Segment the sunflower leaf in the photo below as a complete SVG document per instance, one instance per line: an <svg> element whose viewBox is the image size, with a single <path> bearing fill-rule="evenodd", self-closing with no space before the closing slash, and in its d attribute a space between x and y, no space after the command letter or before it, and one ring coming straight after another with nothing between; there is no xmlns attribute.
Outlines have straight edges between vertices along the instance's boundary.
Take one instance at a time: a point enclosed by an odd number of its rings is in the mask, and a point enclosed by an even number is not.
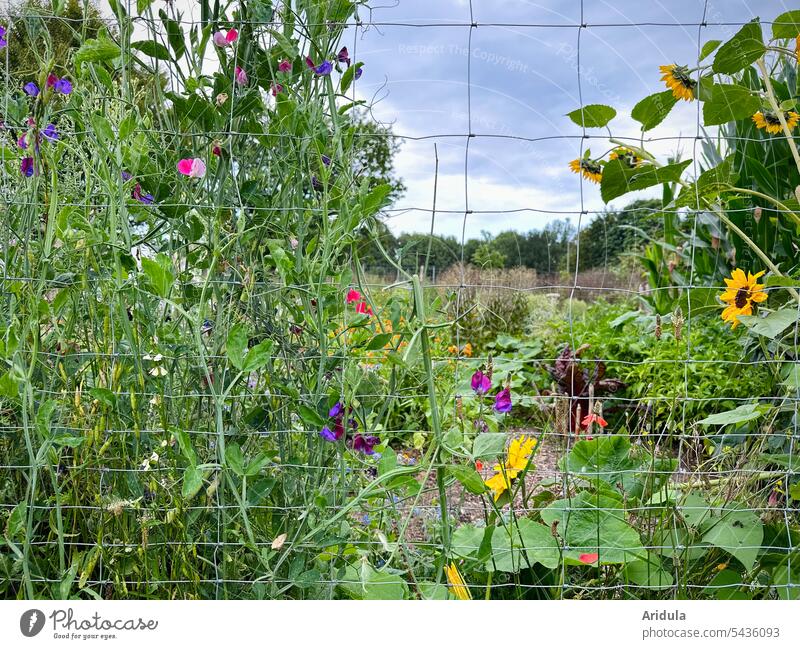
<svg viewBox="0 0 800 649"><path fill-rule="evenodd" d="M735 84L715 84L712 88L711 99L703 103L703 116L705 126L717 125L751 117L760 108L760 101L758 97L752 94L748 88Z"/></svg>
<svg viewBox="0 0 800 649"><path fill-rule="evenodd" d="M604 167L601 184L601 197L606 203L629 192L643 189L663 183L675 182L679 180L683 171L692 162L691 159L659 167L650 164L643 167L631 168L620 159L610 160Z"/></svg>
<svg viewBox="0 0 800 649"><path fill-rule="evenodd" d="M720 47L715 56L712 67L715 73L724 74L734 74L747 67L763 55L766 50L763 40L761 25L757 18L745 24L732 38Z"/></svg>
<svg viewBox="0 0 800 649"><path fill-rule="evenodd" d="M776 18L772 25L772 31L773 39L794 38L800 35L800 10L794 10L783 13Z"/></svg>
<svg viewBox="0 0 800 649"><path fill-rule="evenodd" d="M738 319L754 333L758 335L773 339L783 332L789 326L795 324L800 316L796 308L785 308L776 311L763 318L758 316L738 316Z"/></svg>
<svg viewBox="0 0 800 649"><path fill-rule="evenodd" d="M648 96L638 102L634 107L631 113L631 117L642 124L642 131L650 130L662 122L667 116L675 105L677 101L670 89L666 91L657 93Z"/></svg>
<svg viewBox="0 0 800 649"><path fill-rule="evenodd" d="M615 117L617 113L615 109L609 106L601 104L591 104L575 110L567 114L570 119L579 126L590 128L604 127Z"/></svg>

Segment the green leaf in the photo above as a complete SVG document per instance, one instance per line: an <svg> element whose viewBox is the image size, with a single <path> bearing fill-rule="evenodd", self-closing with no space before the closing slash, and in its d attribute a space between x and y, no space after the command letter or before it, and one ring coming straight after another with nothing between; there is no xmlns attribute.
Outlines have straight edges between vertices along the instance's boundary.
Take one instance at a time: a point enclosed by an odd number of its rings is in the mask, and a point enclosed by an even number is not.
<svg viewBox="0 0 800 649"><path fill-rule="evenodd" d="M752 404L743 404L732 410L714 414L709 416L698 422L701 425L727 425L743 423L757 419L764 414L764 409L769 407L754 403Z"/></svg>
<svg viewBox="0 0 800 649"><path fill-rule="evenodd" d="M159 253L155 259L143 257L141 261L143 271L150 285L154 290L157 295L163 298L167 297L175 280L175 276L173 270L172 261L169 256L163 253Z"/></svg>
<svg viewBox="0 0 800 649"><path fill-rule="evenodd" d="M710 55L713 51L717 49L722 42L721 40L710 40L704 44L701 50L700 56L698 62L703 60Z"/></svg>
<svg viewBox="0 0 800 649"><path fill-rule="evenodd" d="M491 532L491 528L477 527L473 525L467 524L459 526L454 532L451 541L451 550L457 556L464 558L477 557L488 528Z"/></svg>
<svg viewBox="0 0 800 649"><path fill-rule="evenodd" d="M793 562L793 570L790 574L789 565L785 564L775 569L772 582L780 599L796 601L800 599L800 570L797 569L796 562Z"/></svg>
<svg viewBox="0 0 800 649"><path fill-rule="evenodd" d="M164 11L160 9L159 16L166 29L169 44L175 55L176 60L181 58L185 52L185 38L180 24L176 21L168 17Z"/></svg>
<svg viewBox="0 0 800 649"><path fill-rule="evenodd" d="M572 498L555 501L541 512L542 520L552 528L553 524L558 523L556 530L569 549L564 551L564 557L575 563L579 563L579 555L587 553L598 553L600 564L624 563L637 558L644 559L646 555L637 531L627 523L623 502L606 494L596 494L585 491L581 491Z"/></svg>
<svg viewBox="0 0 800 649"><path fill-rule="evenodd" d="M116 394L112 391L106 388L98 387L89 389L89 394L101 403L112 408L116 406Z"/></svg>
<svg viewBox="0 0 800 649"><path fill-rule="evenodd" d="M760 99L751 93L749 89L743 86L735 84L714 84L711 89L711 99L704 102L703 107L704 124L707 126L723 124L732 121L750 118L760 107Z"/></svg>
<svg viewBox="0 0 800 649"><path fill-rule="evenodd" d="M588 128L604 127L615 117L617 113L615 109L609 106L601 104L591 104L575 110L566 115L576 124Z"/></svg>
<svg viewBox="0 0 800 649"><path fill-rule="evenodd" d="M505 450L506 437L506 433L482 433L474 439L472 454L474 459L494 459L504 454Z"/></svg>
<svg viewBox="0 0 800 649"><path fill-rule="evenodd" d="M235 474L241 477L245 476L245 461L240 446L235 443L230 443L226 445L225 452L225 457L227 465Z"/></svg>
<svg viewBox="0 0 800 649"><path fill-rule="evenodd" d="M758 335L773 339L777 338L787 327L795 324L800 316L796 308L784 308L771 313L765 317L755 316L739 316L740 321L748 327L750 331Z"/></svg>
<svg viewBox="0 0 800 649"><path fill-rule="evenodd" d="M731 155L718 165L701 173L695 182L683 188L680 194L674 203L674 208L685 207L697 207L699 199L713 199L721 192L736 182L737 174L731 169L735 157Z"/></svg>
<svg viewBox="0 0 800 649"><path fill-rule="evenodd" d="M148 40L144 41L131 42L130 47L139 51L143 54L159 60L170 61L171 57L168 49L162 44L153 40Z"/></svg>
<svg viewBox="0 0 800 649"><path fill-rule="evenodd" d="M199 467L192 465L186 469L183 477L182 492L183 499L190 500L195 496L202 486L204 477L203 472Z"/></svg>
<svg viewBox="0 0 800 649"><path fill-rule="evenodd" d="M510 524L506 527L498 526L493 532L491 542L492 553L486 564L487 570L515 573L536 563L540 563L549 568L554 568L560 563L560 553L557 541L553 536L550 528L529 519L519 519L517 526Z"/></svg>
<svg viewBox="0 0 800 649"><path fill-rule="evenodd" d="M75 55L75 66L78 67L84 62L99 62L108 63L112 60L120 56L120 49L118 45L106 37L102 35L99 39L88 39L79 49Z"/></svg>
<svg viewBox="0 0 800 649"><path fill-rule="evenodd" d="M763 55L766 51L760 23L757 18L746 24L728 41L722 45L716 54L712 66L715 73L731 75L736 73L747 67Z"/></svg>
<svg viewBox="0 0 800 649"><path fill-rule="evenodd" d="M242 370L244 366L245 356L249 338L249 333L243 323L236 323L230 330L227 338L226 347L226 352L228 357L231 362L237 369Z"/></svg>
<svg viewBox="0 0 800 649"><path fill-rule="evenodd" d="M609 161L604 167L601 184L601 196L604 201L608 202L629 192L643 189L667 182L675 182L679 180L683 171L692 161L688 160L660 167L649 165L638 168L631 168L618 159Z"/></svg>
<svg viewBox="0 0 800 649"><path fill-rule="evenodd" d="M581 440L575 443L574 447L566 457L566 467L568 472L576 476L590 480L601 479L612 486L625 480L626 474L630 474L635 467L639 466L637 462L629 458L630 442L626 436L618 435L603 435L590 440Z"/></svg>
<svg viewBox="0 0 800 649"><path fill-rule="evenodd" d="M748 600L752 597L746 592L742 591L743 578L739 573L733 570L727 569L720 571L702 592L710 598L717 600Z"/></svg>
<svg viewBox="0 0 800 649"><path fill-rule="evenodd" d="M763 541L763 526L760 519L754 512L741 509L735 502L719 510L719 517L713 517L714 523L703 535L702 541L725 550L740 561L748 571L752 570Z"/></svg>
<svg viewBox="0 0 800 649"><path fill-rule="evenodd" d="M289 60L295 59L299 56L299 52L294 42L285 36L279 31L268 29L268 33L274 38L279 47Z"/></svg>
<svg viewBox="0 0 800 649"><path fill-rule="evenodd" d="M447 467L447 472L462 484L468 492L478 495L485 493L487 489L481 476L476 470L469 466L461 465L452 465Z"/></svg>
<svg viewBox="0 0 800 649"><path fill-rule="evenodd" d="M13 399L18 396L19 388L17 382L10 372L7 372L0 376L0 397L4 397L8 399Z"/></svg>
<svg viewBox="0 0 800 649"><path fill-rule="evenodd" d="M631 117L642 124L641 131L647 131L653 128L662 122L670 112L678 100L673 94L671 90L668 90L650 95L639 101L634 107L631 113Z"/></svg>
<svg viewBox="0 0 800 649"><path fill-rule="evenodd" d="M378 334L371 339L367 345L365 350L378 350L383 349L385 345L391 341L393 334L389 333L384 333L382 334Z"/></svg>
<svg viewBox="0 0 800 649"><path fill-rule="evenodd" d="M363 66L363 62L358 62L348 68L342 75L340 81L340 93L345 94L351 85L355 77L355 72Z"/></svg>
<svg viewBox="0 0 800 649"><path fill-rule="evenodd" d="M26 526L27 514L27 503L24 500L15 506L10 515L6 523L5 534L7 538L13 541L20 541L25 537L27 525Z"/></svg>
<svg viewBox="0 0 800 649"><path fill-rule="evenodd" d="M404 581L399 575L380 572L375 570L367 564L364 564L362 571L362 584L364 592L364 599L369 600L401 600L405 598L407 589Z"/></svg>
<svg viewBox="0 0 800 649"><path fill-rule="evenodd" d="M773 39L785 39L794 38L800 35L800 10L792 10L784 13L776 18L772 25L772 35Z"/></svg>
<svg viewBox="0 0 800 649"><path fill-rule="evenodd" d="M388 204L388 197L392 189L389 184L380 184L373 188L362 201L362 208L364 216L371 216L378 212L383 207Z"/></svg>
<svg viewBox="0 0 800 649"><path fill-rule="evenodd" d="M94 130L100 142L104 144L109 148L117 141L113 129L107 119L102 114L93 114L90 119Z"/></svg>
<svg viewBox="0 0 800 649"><path fill-rule="evenodd" d="M273 346L273 341L268 339L261 342L249 349L243 361L242 372L250 372L258 370L264 367L269 361L271 357L271 353Z"/></svg>
<svg viewBox="0 0 800 649"><path fill-rule="evenodd" d="M664 569L660 559L655 555L651 553L647 559L637 559L629 562L624 566L623 574L625 579L642 587L652 589L659 589L671 587L674 582L672 575Z"/></svg>
<svg viewBox="0 0 800 649"><path fill-rule="evenodd" d="M197 463L196 453L191 442L191 438L187 432L176 428L173 432L180 449L185 458L193 465Z"/></svg>
<svg viewBox="0 0 800 649"><path fill-rule="evenodd" d="M137 3L137 10L139 14L143 14L152 4L154 0L137 0L136 5Z"/></svg>

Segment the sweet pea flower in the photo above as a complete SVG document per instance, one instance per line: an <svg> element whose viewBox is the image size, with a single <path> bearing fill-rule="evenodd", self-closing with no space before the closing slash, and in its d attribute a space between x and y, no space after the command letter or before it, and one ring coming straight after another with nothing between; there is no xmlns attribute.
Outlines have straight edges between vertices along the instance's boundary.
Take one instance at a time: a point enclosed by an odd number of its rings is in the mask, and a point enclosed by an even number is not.
<svg viewBox="0 0 800 649"><path fill-rule="evenodd" d="M355 289L350 289L347 294L346 298L346 302L349 304L359 302L362 298L361 294Z"/></svg>
<svg viewBox="0 0 800 649"><path fill-rule="evenodd" d="M64 78L59 78L56 82L54 86L54 90L64 95L69 95L72 91L72 84L68 79Z"/></svg>
<svg viewBox="0 0 800 649"><path fill-rule="evenodd" d="M28 134L24 133L18 138L17 142L17 146L21 149L26 149L28 145L27 142L27 138L26 140L27 135Z"/></svg>
<svg viewBox="0 0 800 649"><path fill-rule="evenodd" d="M0 49L1 49L7 46L6 29L3 25L0 25Z"/></svg>
<svg viewBox="0 0 800 649"><path fill-rule="evenodd" d="M53 88L58 81L59 79L55 74L51 73L47 76L46 84L48 88Z"/></svg>
<svg viewBox="0 0 800 649"><path fill-rule="evenodd" d="M21 160L20 166L21 172L25 177L31 177L34 173L34 161L32 157L26 157Z"/></svg>
<svg viewBox="0 0 800 649"><path fill-rule="evenodd" d="M320 432L320 436L327 441L336 442L337 438L334 432L326 425L322 429Z"/></svg>
<svg viewBox="0 0 800 649"><path fill-rule="evenodd" d="M203 178L206 172L206 166L203 160L199 158L192 159L184 159L180 160L177 166L178 171L182 174L194 178Z"/></svg>
<svg viewBox="0 0 800 649"><path fill-rule="evenodd" d="M216 104L219 108L220 107L227 101L228 97L229 96L225 93L219 93L216 97Z"/></svg>
<svg viewBox="0 0 800 649"><path fill-rule="evenodd" d="M329 411L329 418L337 418L342 414L344 406L341 402L337 402Z"/></svg>
<svg viewBox="0 0 800 649"><path fill-rule="evenodd" d="M306 56L305 59L306 66L311 69L313 69L316 67L312 59L308 56Z"/></svg>
<svg viewBox="0 0 800 649"><path fill-rule="evenodd" d="M337 55L337 61L341 63L346 63L349 68L351 61L347 47L343 47Z"/></svg>
<svg viewBox="0 0 800 649"><path fill-rule="evenodd" d="M289 60L285 59L279 62L278 66L278 70L283 73L287 73L291 72L292 68L292 64Z"/></svg>
<svg viewBox="0 0 800 649"><path fill-rule="evenodd" d="M359 64L355 71L354 75L354 79L357 80L361 78L363 71L363 65Z"/></svg>
<svg viewBox="0 0 800 649"><path fill-rule="evenodd" d="M380 443L379 437L372 435L363 435L359 433L354 435L351 446L352 445L353 450L358 451L367 455L373 455L375 452L373 447Z"/></svg>
<svg viewBox="0 0 800 649"><path fill-rule="evenodd" d="M213 34L213 40L215 45L219 47L227 47L237 40L238 36L238 30L231 28L224 35L222 31L218 31Z"/></svg>
<svg viewBox="0 0 800 649"><path fill-rule="evenodd" d="M222 150L220 142L216 141L214 141L212 145L212 154L218 157L222 156Z"/></svg>
<svg viewBox="0 0 800 649"><path fill-rule="evenodd" d="M24 85L23 89L25 93L32 97L37 97L40 91L37 85L33 82L29 82Z"/></svg>
<svg viewBox="0 0 800 649"><path fill-rule="evenodd" d="M277 83L273 83L272 85L271 83L271 93L273 96L277 96L277 94L283 92L284 88L282 84Z"/></svg>
<svg viewBox="0 0 800 649"><path fill-rule="evenodd" d="M248 81L249 81L248 76L244 69L239 66L236 66L235 71L235 80L238 85L243 86L247 85Z"/></svg>
<svg viewBox="0 0 800 649"><path fill-rule="evenodd" d="M356 312L359 314L373 315L373 312L370 306L366 302L362 301L357 304L356 308Z"/></svg>
<svg viewBox="0 0 800 649"><path fill-rule="evenodd" d="M333 66L331 62L325 59L320 65L314 68L315 74L319 76L326 76L330 74L333 70Z"/></svg>
<svg viewBox="0 0 800 649"><path fill-rule="evenodd" d="M477 370L473 375L471 381L471 386L477 395L484 396L491 388L491 379L480 370Z"/></svg>
<svg viewBox="0 0 800 649"><path fill-rule="evenodd" d="M139 183L137 183L131 193L132 198L144 204L152 204L154 201L154 197L149 193L143 193L141 187Z"/></svg>
<svg viewBox="0 0 800 649"><path fill-rule="evenodd" d="M494 407L495 411L499 413L507 413L511 411L512 407L510 388L506 387L496 395Z"/></svg>
<svg viewBox="0 0 800 649"><path fill-rule="evenodd" d="M58 139L59 135L54 125L49 123L46 128L42 132L42 136L50 141L54 141Z"/></svg>

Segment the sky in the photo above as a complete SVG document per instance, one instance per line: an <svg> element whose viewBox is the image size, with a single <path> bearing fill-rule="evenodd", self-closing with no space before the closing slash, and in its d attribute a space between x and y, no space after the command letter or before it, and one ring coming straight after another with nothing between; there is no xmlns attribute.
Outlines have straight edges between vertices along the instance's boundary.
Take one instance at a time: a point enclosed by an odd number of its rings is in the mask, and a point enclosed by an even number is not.
<svg viewBox="0 0 800 649"><path fill-rule="evenodd" d="M394 232L430 232L435 186L436 208L433 229L437 234L468 238L510 229L525 232L564 217L581 226L607 207L618 209L634 199L659 195L657 189L627 195L606 206L600 198L599 187L571 172L567 164L588 148L598 157L611 147L606 129L586 129L591 139L581 142L582 131L565 114L593 102L611 105L619 113L609 126L614 137L640 139L639 124L630 118L630 110L642 97L665 90L657 66L674 62L695 67L700 45L712 39L727 40L746 22L757 16L768 22L797 4L782 0L470 0L370 0L371 9L360 9L361 28L349 27L343 36L353 58L364 63L364 74L351 91L369 103L374 119L391 127L402 147L395 159L396 171L408 190L387 213L386 222ZM672 155L696 159L699 103L680 102L661 125L645 134L645 147L662 159ZM185 20L199 19L199 5L192 0L173 0Z"/></svg>

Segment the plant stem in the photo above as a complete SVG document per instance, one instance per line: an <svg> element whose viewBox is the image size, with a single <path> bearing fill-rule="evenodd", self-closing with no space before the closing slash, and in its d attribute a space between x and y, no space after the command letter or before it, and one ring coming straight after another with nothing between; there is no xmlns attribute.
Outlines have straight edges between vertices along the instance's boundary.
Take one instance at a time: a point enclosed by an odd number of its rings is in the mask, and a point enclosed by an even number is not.
<svg viewBox="0 0 800 649"><path fill-rule="evenodd" d="M770 77L763 57L758 59L757 64L761 72L765 86L768 100L774 112L779 120L796 164L799 173L800 171L800 156L793 137L785 119L784 112L780 107L775 96Z"/></svg>

